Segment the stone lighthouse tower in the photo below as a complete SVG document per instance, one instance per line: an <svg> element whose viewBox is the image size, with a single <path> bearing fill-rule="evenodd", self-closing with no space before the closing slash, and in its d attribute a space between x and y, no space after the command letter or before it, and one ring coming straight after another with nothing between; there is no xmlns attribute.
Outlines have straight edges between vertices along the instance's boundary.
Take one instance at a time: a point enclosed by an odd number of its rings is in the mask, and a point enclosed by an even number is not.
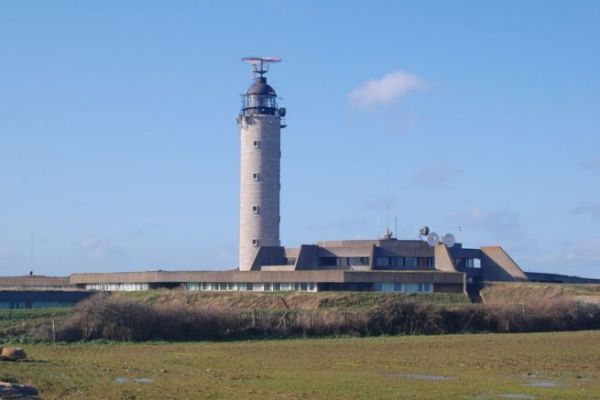
<svg viewBox="0 0 600 400"><path fill-rule="evenodd" d="M279 229L280 221L280 162L281 154L280 135L285 108L278 108L276 91L267 83L266 75L270 63L282 61L275 57L247 57L242 60L253 65L254 81L243 96L242 108L238 118L241 134L241 166L239 271L251 271L255 259L261 247L280 247Z"/></svg>

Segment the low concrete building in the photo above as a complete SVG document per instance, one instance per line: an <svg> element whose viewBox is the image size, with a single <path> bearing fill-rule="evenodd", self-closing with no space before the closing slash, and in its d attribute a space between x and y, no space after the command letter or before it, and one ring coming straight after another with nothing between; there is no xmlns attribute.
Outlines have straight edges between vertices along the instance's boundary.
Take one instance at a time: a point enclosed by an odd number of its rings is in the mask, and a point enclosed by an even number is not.
<svg viewBox="0 0 600 400"><path fill-rule="evenodd" d="M467 249L458 244L450 247L440 244L432 247L420 240L399 240L388 238L372 240L328 241L296 248L285 248L278 246L260 247L249 271L163 271L120 273L72 274L69 283L83 289L107 291L134 290L146 290L154 288L181 288L187 290L210 291L312 291L335 290L402 292L406 293L435 292L464 292L466 280L486 280L527 281L526 275L501 247L486 247L479 249Z"/></svg>

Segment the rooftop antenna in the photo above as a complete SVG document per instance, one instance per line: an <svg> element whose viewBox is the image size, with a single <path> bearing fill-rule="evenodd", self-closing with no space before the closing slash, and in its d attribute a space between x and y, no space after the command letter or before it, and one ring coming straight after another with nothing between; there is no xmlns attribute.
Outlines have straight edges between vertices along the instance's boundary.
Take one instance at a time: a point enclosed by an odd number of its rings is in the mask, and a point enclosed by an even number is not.
<svg viewBox="0 0 600 400"><path fill-rule="evenodd" d="M31 229L30 236L30 271L29 275L31 276L33 275L34 261L34 231L35 230Z"/></svg>
<svg viewBox="0 0 600 400"><path fill-rule="evenodd" d="M245 57L241 59L242 61L252 65L253 72L255 75L255 77L260 77L262 78L264 74L268 72L270 63L278 63L282 61L281 57L273 56L265 56L261 57L253 56L248 56L250 57Z"/></svg>
<svg viewBox="0 0 600 400"><path fill-rule="evenodd" d="M442 243L448 247L452 247L455 245L456 241L456 240L453 234L447 233L442 238Z"/></svg>

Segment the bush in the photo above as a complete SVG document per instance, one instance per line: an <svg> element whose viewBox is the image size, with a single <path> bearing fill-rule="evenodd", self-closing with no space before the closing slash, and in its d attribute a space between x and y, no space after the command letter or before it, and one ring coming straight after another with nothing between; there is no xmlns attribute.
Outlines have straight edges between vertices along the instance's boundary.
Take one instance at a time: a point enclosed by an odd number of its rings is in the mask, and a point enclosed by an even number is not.
<svg viewBox="0 0 600 400"><path fill-rule="evenodd" d="M344 311L331 309L301 310L245 310L233 308L206 308L187 305L173 305L147 304L136 298L98 294L79 304L74 313L57 335L58 339L67 341L100 339L134 341L159 340L203 340L305 336L428 334L471 332L521 332L596 329L600 329L600 306L592 304L576 302L564 299L544 300L527 304L459 305L444 305L399 299L382 303L370 310Z"/></svg>

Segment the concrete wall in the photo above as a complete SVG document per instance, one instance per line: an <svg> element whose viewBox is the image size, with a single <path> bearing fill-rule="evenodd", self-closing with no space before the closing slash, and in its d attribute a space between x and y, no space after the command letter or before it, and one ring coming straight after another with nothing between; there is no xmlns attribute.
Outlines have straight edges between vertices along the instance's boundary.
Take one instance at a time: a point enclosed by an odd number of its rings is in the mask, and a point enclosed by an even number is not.
<svg viewBox="0 0 600 400"><path fill-rule="evenodd" d="M33 275L33 276L28 275L26 276L22 276L0 277L0 288L13 288L18 289L23 288L27 289L32 288L69 288L70 284L69 277L62 277L40 276Z"/></svg>
<svg viewBox="0 0 600 400"><path fill-rule="evenodd" d="M286 264L285 248L278 246L261 246L259 249L254 261L251 269L254 271L260 271L262 266L277 265L281 265Z"/></svg>
<svg viewBox="0 0 600 400"><path fill-rule="evenodd" d="M280 116L259 115L242 117L240 124L241 136L240 191L240 232L239 255L239 268L242 272L251 270L258 251L258 246L280 246L279 232L280 214L280 159L281 155L280 136ZM253 244L253 240L258 240L258 244ZM258 207L257 211L252 207ZM256 179L254 174L258 174Z"/></svg>
<svg viewBox="0 0 600 400"><path fill-rule="evenodd" d="M499 246L488 246L481 248L481 279L493 281L527 281L528 279L524 272L521 269L507 253Z"/></svg>
<svg viewBox="0 0 600 400"><path fill-rule="evenodd" d="M434 249L434 255L435 259L434 261L436 270L450 272L456 271L456 269L448 248L442 244L437 244Z"/></svg>
<svg viewBox="0 0 600 400"><path fill-rule="evenodd" d="M330 282L334 283L351 282L373 283L379 282L414 283L431 283L462 284L464 275L456 272L412 271L351 271L329 270L306 270L304 271L250 271L246 272L234 271L180 271L176 272L164 271L98 274L73 274L70 278L72 285L82 285L88 283L139 283L144 282L148 283L189 282L230 282L249 283L272 282Z"/></svg>
<svg viewBox="0 0 600 400"><path fill-rule="evenodd" d="M320 249L317 245L302 245L299 251L295 266L297 270L303 270L314 269L318 266Z"/></svg>

